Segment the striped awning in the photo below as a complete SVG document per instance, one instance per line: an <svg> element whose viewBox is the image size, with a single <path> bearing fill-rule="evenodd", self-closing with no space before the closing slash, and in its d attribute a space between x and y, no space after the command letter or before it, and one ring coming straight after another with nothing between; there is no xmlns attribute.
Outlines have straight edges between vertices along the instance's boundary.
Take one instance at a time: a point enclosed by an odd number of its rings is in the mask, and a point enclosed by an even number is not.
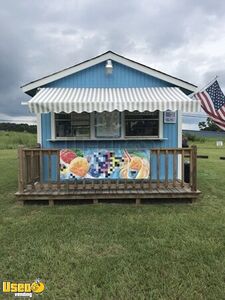
<svg viewBox="0 0 225 300"><path fill-rule="evenodd" d="M153 111L158 110L163 111L170 110L174 111L179 110L183 112L199 112L200 108L199 101L190 98L186 95L177 87L159 87L155 88L41 88L37 94L28 102L29 108L31 112L36 113L57 112L55 113L64 112L69 113L74 111L79 113L84 112L92 112L94 111L99 112L108 111L110 112L115 110L122 111L128 110L129 111Z"/></svg>

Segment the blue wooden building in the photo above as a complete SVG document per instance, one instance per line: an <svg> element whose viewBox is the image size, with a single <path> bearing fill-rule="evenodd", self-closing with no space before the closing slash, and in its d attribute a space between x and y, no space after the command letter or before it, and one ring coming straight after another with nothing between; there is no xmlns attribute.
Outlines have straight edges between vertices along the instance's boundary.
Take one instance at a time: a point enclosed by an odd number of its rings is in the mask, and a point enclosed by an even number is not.
<svg viewBox="0 0 225 300"><path fill-rule="evenodd" d="M28 103L29 110L37 115L38 140L39 148L31 149L19 148L20 163L19 190L17 194L19 200L36 199L42 199L49 200L52 205L56 200L68 199L91 199L95 202L106 199L124 198L134 200L138 203L151 198L193 198L199 193L196 184L196 148L182 149L182 112L198 112L200 108L198 102L187 96L198 88L192 84L164 73L109 51L98 56L58 72L26 84L22 88L24 92L33 97ZM185 180L184 163L188 159L190 163L190 180Z"/></svg>

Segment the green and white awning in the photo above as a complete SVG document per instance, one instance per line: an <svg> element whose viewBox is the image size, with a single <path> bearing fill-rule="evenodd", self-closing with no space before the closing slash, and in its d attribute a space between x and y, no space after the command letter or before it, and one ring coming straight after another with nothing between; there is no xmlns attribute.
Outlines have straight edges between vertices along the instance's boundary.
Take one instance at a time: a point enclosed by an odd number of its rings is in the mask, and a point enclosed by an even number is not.
<svg viewBox="0 0 225 300"><path fill-rule="evenodd" d="M99 112L108 111L110 112L115 110L122 111L128 110L129 111L153 111L158 110L163 111L170 110L174 111L179 110L183 112L200 112L200 106L199 101L190 98L186 95L177 87L155 87L153 88L41 88L37 94L28 102L29 110L34 113L61 112L71 113L69 112Z"/></svg>

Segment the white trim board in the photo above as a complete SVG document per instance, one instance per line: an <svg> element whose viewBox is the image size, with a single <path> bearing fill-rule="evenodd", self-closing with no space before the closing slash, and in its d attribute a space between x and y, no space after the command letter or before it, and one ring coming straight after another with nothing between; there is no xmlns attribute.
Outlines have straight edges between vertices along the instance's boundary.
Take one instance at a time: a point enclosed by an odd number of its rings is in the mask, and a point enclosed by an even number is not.
<svg viewBox="0 0 225 300"><path fill-rule="evenodd" d="M180 110L178 110L177 113L177 124L178 138L177 136L178 140L178 148L181 148L182 146L182 114Z"/></svg>
<svg viewBox="0 0 225 300"><path fill-rule="evenodd" d="M41 146L42 144L42 130L41 125L42 127L41 120L41 115L39 112L36 116L37 124L37 144L38 142Z"/></svg>
<svg viewBox="0 0 225 300"><path fill-rule="evenodd" d="M178 148L182 148L182 114L180 110L178 110L177 113L177 144L178 142L177 146ZM181 167L182 160L181 155L178 155L178 179L181 179L181 169L182 165Z"/></svg>
<svg viewBox="0 0 225 300"><path fill-rule="evenodd" d="M159 112L159 138L162 139L163 137L163 125L164 127L163 116L164 112L160 111Z"/></svg>
<svg viewBox="0 0 225 300"><path fill-rule="evenodd" d="M175 85L176 86L186 89L192 92L196 92L197 86L180 79L154 69L124 57L111 51L107 52L102 54L89 60L83 62L68 68L49 75L47 76L29 83L21 87L24 92L29 94L29 91L33 90L49 83L65 77L73 74L88 68L105 61L110 59L111 60L127 66L134 69L146 74L165 81Z"/></svg>

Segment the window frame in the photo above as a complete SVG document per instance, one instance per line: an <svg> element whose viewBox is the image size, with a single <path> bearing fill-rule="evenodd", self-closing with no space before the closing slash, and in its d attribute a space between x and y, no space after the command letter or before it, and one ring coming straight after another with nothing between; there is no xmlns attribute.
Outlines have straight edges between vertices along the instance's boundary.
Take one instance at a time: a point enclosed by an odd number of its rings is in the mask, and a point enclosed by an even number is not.
<svg viewBox="0 0 225 300"><path fill-rule="evenodd" d="M95 130L94 137L96 139L113 139L111 140L117 139L121 139L122 137L122 125L123 127L121 113L122 112L116 111L117 115L118 114L119 127L118 134L114 136L101 136L97 134L99 134L97 130L97 121L99 117L99 115L97 114L102 114L98 112L94 112L94 132ZM108 113L111 113L115 112L115 111L111 112Z"/></svg>
<svg viewBox="0 0 225 300"><path fill-rule="evenodd" d="M126 119L126 114L129 114L136 113L136 112L132 112L126 111L124 115L124 136L126 139L130 139L130 138L134 139L135 138L139 139L140 138L144 139L147 138L147 139L150 138L159 138L160 136L160 111L158 111L158 115L157 118L151 119L148 120L157 121L158 125L158 134L156 135L142 135L144 136L138 135L125 135L127 134L126 131L126 121L130 119ZM141 114L145 114L145 112L140 112L136 111L141 115ZM135 118L134 119L135 121ZM138 119L137 120L138 122Z"/></svg>
<svg viewBox="0 0 225 300"><path fill-rule="evenodd" d="M130 137L125 135L125 111L121 112L120 111L121 131L121 136L116 138L106 137L102 138L98 137L95 136L95 112L91 112L90 115L90 133L89 137L56 137L56 130L55 113L51 111L51 136L50 141L73 141L78 140L76 141L83 140L87 140L87 141L91 140L95 141L102 140L150 140L164 140L168 138L163 138L163 112L159 110L159 135L157 136L130 136Z"/></svg>
<svg viewBox="0 0 225 300"><path fill-rule="evenodd" d="M89 135L85 136L56 136L56 114L60 114L58 113L52 113L52 124L51 129L52 127L53 138L56 140L84 140L82 139L89 140L91 137L91 116L92 115L88 114L89 120ZM70 118L71 126L72 128L72 124L73 120L72 117ZM69 113L67 114L71 114L73 113Z"/></svg>

